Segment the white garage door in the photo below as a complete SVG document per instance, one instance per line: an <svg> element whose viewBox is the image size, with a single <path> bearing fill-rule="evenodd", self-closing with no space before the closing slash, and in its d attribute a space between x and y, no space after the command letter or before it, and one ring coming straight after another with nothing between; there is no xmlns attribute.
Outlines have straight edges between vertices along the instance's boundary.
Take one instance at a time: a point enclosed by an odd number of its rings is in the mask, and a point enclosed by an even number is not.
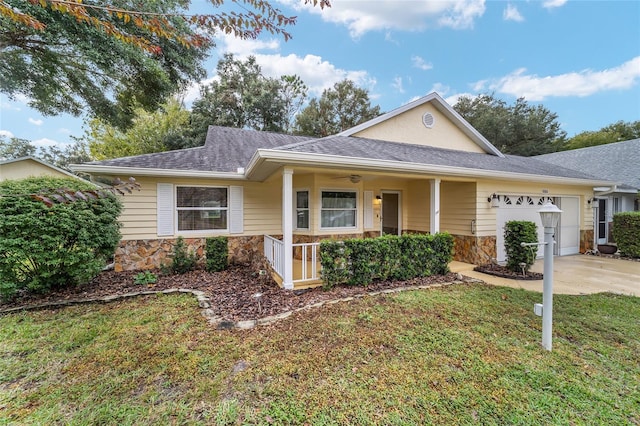
<svg viewBox="0 0 640 426"><path fill-rule="evenodd" d="M504 227L507 222L512 220L536 222L539 243L544 241L544 232L538 211L546 200L554 201L551 197L528 196L500 196L500 204L496 214L497 230L496 237L497 261L502 262L506 261L506 252L504 242ZM557 206L563 210L558 228L560 232L556 232L556 240L557 244L554 253L561 255L579 254L580 233L579 228L579 197L560 197L555 199ZM537 257L542 259L544 252L544 246L538 246Z"/></svg>

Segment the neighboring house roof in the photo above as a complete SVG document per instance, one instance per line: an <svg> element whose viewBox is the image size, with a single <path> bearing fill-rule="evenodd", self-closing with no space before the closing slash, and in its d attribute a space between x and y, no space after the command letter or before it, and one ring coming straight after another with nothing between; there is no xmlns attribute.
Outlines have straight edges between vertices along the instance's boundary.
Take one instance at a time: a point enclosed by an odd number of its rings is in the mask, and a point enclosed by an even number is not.
<svg viewBox="0 0 640 426"><path fill-rule="evenodd" d="M640 138L631 140L596 146L535 156L533 158L570 169L590 173L606 180L623 183L618 188L640 190Z"/></svg>
<svg viewBox="0 0 640 426"><path fill-rule="evenodd" d="M27 162L32 161L37 163L45 167L50 169L58 174L62 174L74 178L84 180L78 176L73 174L68 171L55 166L37 158L32 156L25 156L23 157L8 160L4 160L0 161L0 166L5 165L14 164L22 162Z"/></svg>
<svg viewBox="0 0 640 426"><path fill-rule="evenodd" d="M406 104L387 113L359 125L355 126L340 133L336 136L352 136L364 130L397 116L426 103L430 103L439 111L443 114L466 135L486 152L499 157L504 157L504 155L472 126L456 111L443 99L437 93L433 92L428 95Z"/></svg>
<svg viewBox="0 0 640 426"><path fill-rule="evenodd" d="M238 174L238 169L245 167L258 148L272 148L290 143L308 140L313 138L259 131L215 126L209 126L205 144L200 147L134 156L86 163L82 165L75 165L75 170L112 170L122 168L148 169L151 173L162 170L176 170L202 172L218 172L234 174Z"/></svg>

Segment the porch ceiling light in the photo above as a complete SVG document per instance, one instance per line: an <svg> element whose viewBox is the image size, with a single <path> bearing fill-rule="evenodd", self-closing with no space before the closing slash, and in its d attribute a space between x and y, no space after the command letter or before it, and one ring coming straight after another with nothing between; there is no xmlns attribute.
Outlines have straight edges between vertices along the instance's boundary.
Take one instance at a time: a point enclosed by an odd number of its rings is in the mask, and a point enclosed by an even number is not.
<svg viewBox="0 0 640 426"><path fill-rule="evenodd" d="M488 198L488 202L490 202L492 208L496 208L499 207L500 198L498 197L500 196L495 193L494 193L489 197Z"/></svg>
<svg viewBox="0 0 640 426"><path fill-rule="evenodd" d="M547 201L538 212L540 215L542 224L544 228L555 228L559 222L560 216L562 212L557 206L553 204L549 201Z"/></svg>

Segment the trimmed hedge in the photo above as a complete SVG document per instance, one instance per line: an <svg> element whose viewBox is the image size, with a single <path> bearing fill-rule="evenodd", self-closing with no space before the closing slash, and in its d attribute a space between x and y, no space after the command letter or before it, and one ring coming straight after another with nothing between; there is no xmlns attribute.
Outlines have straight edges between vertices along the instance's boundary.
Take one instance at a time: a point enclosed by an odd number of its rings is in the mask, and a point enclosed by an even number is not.
<svg viewBox="0 0 640 426"><path fill-rule="evenodd" d="M619 250L623 255L636 258L640 258L640 214L639 210L634 212L624 212L615 214L613 218L613 227L612 234Z"/></svg>
<svg viewBox="0 0 640 426"><path fill-rule="evenodd" d="M115 195L93 200L55 204L49 208L42 202L32 199L28 194L49 193L57 189L86 190L96 189L91 184L72 178L39 177L16 180L7 180L0 183L0 297L10 298L19 290L46 292L53 288L60 288L87 283L100 272L114 253L120 238L118 218L122 207Z"/></svg>
<svg viewBox="0 0 640 426"><path fill-rule="evenodd" d="M205 243L206 270L210 272L218 272L227 269L228 263L228 238L225 236L214 237L206 238Z"/></svg>
<svg viewBox="0 0 640 426"><path fill-rule="evenodd" d="M527 273L535 261L537 251L537 247L522 247L520 243L538 243L537 228L535 222L525 221L510 221L505 224L504 238L507 261L506 267L511 271L518 272L522 272L521 263L526 264L525 270Z"/></svg>
<svg viewBox="0 0 640 426"><path fill-rule="evenodd" d="M439 274L445 274L449 271L448 264L452 259L453 243L453 237L446 232L433 235L416 234L397 236L384 236L376 238L354 239L348 239L343 241L327 240L322 241L320 245L322 272L322 277L325 287L330 288L338 284L357 285L365 286L376 280L407 280L415 277Z"/></svg>

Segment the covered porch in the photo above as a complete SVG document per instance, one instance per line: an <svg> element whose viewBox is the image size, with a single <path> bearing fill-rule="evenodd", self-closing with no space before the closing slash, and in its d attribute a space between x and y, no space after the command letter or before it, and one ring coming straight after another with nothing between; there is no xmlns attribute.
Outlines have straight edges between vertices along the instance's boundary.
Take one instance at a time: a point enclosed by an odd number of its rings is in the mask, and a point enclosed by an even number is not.
<svg viewBox="0 0 640 426"><path fill-rule="evenodd" d="M273 234L264 235L264 254L273 270L274 279L285 289L300 289L321 285L320 242L325 239L337 239L375 237L385 234L426 233L450 232L463 248L465 238L475 238L477 227L476 215L478 195L475 182L455 178L445 181L438 177L428 177L403 174L389 174L360 171L356 174L352 171L316 170L312 171L285 166L280 173L272 177L274 184L281 183L282 189L281 212L281 235ZM443 221L441 212L446 212L447 218Z"/></svg>

